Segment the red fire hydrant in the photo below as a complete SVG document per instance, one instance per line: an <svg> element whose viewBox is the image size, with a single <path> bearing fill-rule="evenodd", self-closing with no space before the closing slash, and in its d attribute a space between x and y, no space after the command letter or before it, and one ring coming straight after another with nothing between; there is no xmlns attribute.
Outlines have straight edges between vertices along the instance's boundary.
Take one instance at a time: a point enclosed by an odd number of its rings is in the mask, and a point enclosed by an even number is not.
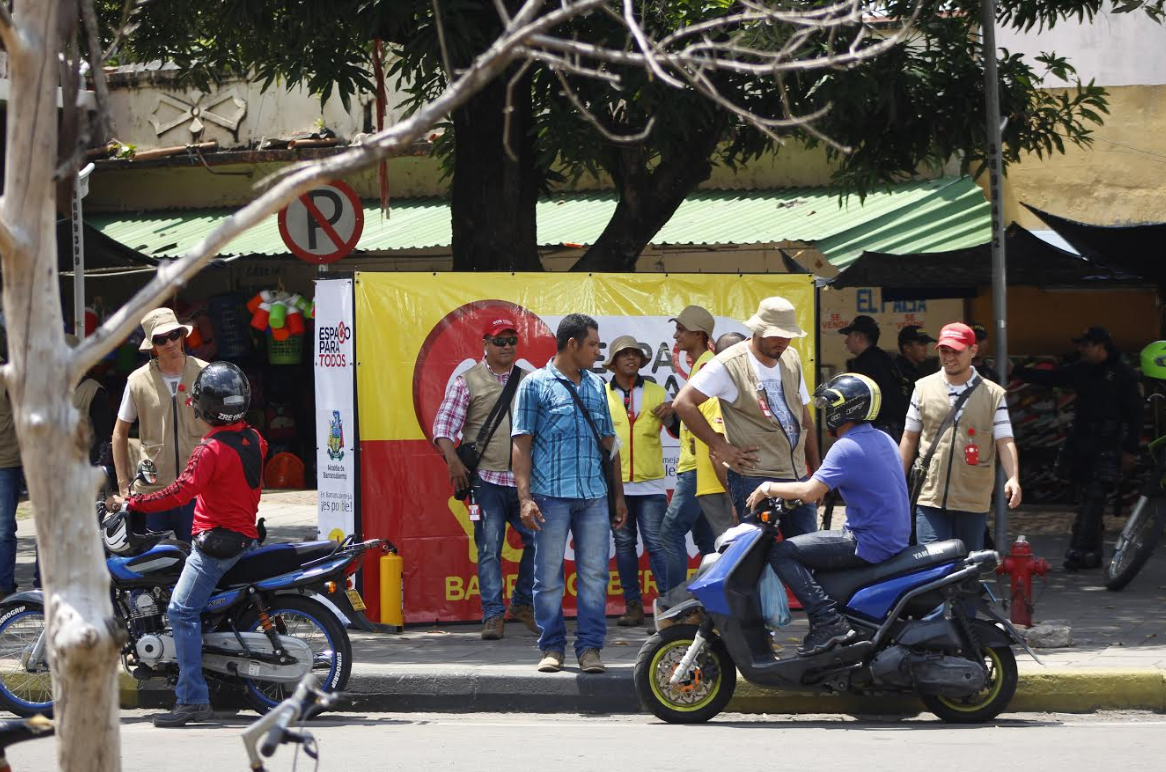
<svg viewBox="0 0 1166 772"><path fill-rule="evenodd" d="M1034 557L1031 546L1022 534L1012 546L1011 551L1003 560L996 570L998 574L1008 574L1010 578L1010 590L1011 606L1010 619L1015 624L1031 626L1033 607L1032 576L1044 576L1051 569L1046 559Z"/></svg>

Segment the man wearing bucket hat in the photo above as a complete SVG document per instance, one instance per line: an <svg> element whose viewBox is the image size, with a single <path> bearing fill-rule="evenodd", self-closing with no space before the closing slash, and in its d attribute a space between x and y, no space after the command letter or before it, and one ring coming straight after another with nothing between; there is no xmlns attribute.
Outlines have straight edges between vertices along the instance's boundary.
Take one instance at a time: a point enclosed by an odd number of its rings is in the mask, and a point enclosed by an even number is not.
<svg viewBox="0 0 1166 772"><path fill-rule="evenodd" d="M141 322L145 335L139 350L152 353L150 361L136 370L128 377L112 435L113 454L119 493L124 496L129 494L137 463L148 458L157 466L157 481L153 484L139 483L134 492L141 494L158 491L173 483L184 468L194 448L210 428L196 417L190 400L193 383L207 363L185 353L185 340L193 328L179 323L172 309L159 308L146 313ZM147 527L154 531L173 530L178 539L189 542L194 514L194 500L180 507L147 515ZM137 421L139 444L136 458L131 460L128 440L130 427Z"/></svg>
<svg viewBox="0 0 1166 772"><path fill-rule="evenodd" d="M602 366L613 373L613 378L605 387L608 405L620 447L621 471L628 516L624 528L613 530L616 549L616 562L625 603L625 614L617 620L621 627L642 625L645 619L636 545L638 533L648 554L650 568L657 588L664 582L665 562L660 540L660 529L668 505L661 436L661 428L679 426L665 389L639 375L650 359L632 335L616 337L609 348L609 358Z"/></svg>
<svg viewBox="0 0 1166 772"><path fill-rule="evenodd" d="M747 513L746 499L765 480L800 481L819 466L820 460L816 435L809 407L810 401L798 352L789 346L792 340L807 335L797 322L795 306L783 297L772 297L762 300L755 315L744 323L753 336L716 355L678 394L673 405L694 435L709 445L711 452L728 470L729 491L739 515ZM785 538L817 531L817 507L812 503L806 503L781 516L781 531ZM712 396L720 399L725 435L716 434L698 407Z"/></svg>
<svg viewBox="0 0 1166 772"><path fill-rule="evenodd" d="M917 380L907 415L900 453L905 473L916 465L914 490L915 522L918 544L959 538L969 550L981 550L994 487L996 459L998 455L1006 475L1004 493L1010 509L1020 505L1022 495L1018 475L1018 459L1004 389L980 376L971 363L977 352L975 333L969 326L958 322L944 326L936 344L942 370Z"/></svg>

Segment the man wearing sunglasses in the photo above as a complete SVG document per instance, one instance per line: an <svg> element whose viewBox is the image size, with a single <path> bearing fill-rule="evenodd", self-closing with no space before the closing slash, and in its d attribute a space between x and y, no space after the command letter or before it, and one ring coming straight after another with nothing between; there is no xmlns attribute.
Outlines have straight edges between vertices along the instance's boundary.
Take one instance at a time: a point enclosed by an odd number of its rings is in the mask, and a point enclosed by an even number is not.
<svg viewBox="0 0 1166 772"><path fill-rule="evenodd" d="M434 421L433 437L448 466L451 484L454 490L471 490L468 502L478 553L477 567L483 616L482 640L495 640L503 638L505 610L503 602L504 577L501 564L507 523L520 534L523 549L510 606L510 616L537 634L533 605L533 533L521 523L516 485L511 466L510 424L514 389L509 403L495 418L493 431L477 449L479 459L475 470L468 470L454 445L459 436L463 443L476 442L512 378L522 379L528 372L516 367L518 337L516 324L512 319L499 318L488 321L483 333L484 356L475 366L456 378L449 386Z"/></svg>
<svg viewBox="0 0 1166 772"><path fill-rule="evenodd" d="M157 481L151 485L139 482L134 492L140 494L161 490L175 481L209 427L195 416L190 397L194 382L207 363L185 353L185 340L192 328L179 323L172 309L160 308L145 314L141 323L145 335L139 350L152 353L150 361L129 375L112 435L112 448L120 496L128 496L138 462L149 457L157 466ZM184 506L146 515L146 527L152 531L173 530L177 539L190 542L195 501ZM138 424L138 457L131 461L128 441L130 428L136 420Z"/></svg>

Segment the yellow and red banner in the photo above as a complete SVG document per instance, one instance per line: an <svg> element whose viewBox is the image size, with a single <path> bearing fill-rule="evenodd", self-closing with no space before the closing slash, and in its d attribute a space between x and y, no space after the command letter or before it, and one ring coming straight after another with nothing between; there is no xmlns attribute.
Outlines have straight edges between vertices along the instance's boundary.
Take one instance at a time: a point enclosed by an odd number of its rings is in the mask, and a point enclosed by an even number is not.
<svg viewBox="0 0 1166 772"><path fill-rule="evenodd" d="M742 324L765 297L781 295L796 305L800 325L812 334L793 343L801 356L809 388L814 389L814 284L809 275L596 274L361 273L355 277L357 388L361 453L361 519L364 538L388 537L399 546L403 559L405 620L409 623L479 619L481 613L472 525L465 504L453 498L444 461L431 439L433 421L449 383L483 357L483 330L489 320L500 317L516 320L519 328L518 364L527 369L541 368L555 353L555 331L562 316L582 312L597 319L602 342L628 333L653 354L641 374L665 387L671 397L685 384L691 363L674 347L672 318L690 303L703 306L717 318L715 336L732 331L747 332ZM509 598L516 578L522 543L509 530L502 561L504 597ZM609 614L624 610L613 559L609 589ZM657 593L645 556L641 554L641 587L647 604ZM565 609L574 610L574 562L568 558ZM670 476L675 469L677 443L665 435L665 466ZM375 582L364 584L373 616L379 607Z"/></svg>

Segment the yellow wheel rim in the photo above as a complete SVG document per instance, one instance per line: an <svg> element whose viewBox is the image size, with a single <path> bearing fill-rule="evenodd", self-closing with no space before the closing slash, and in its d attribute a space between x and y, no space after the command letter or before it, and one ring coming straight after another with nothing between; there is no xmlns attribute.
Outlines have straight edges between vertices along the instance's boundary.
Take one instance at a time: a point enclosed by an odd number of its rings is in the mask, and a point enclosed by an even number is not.
<svg viewBox="0 0 1166 772"><path fill-rule="evenodd" d="M653 696L661 703L678 712L693 712L704 708L715 699L721 688L720 661L706 649L693 665L693 675L689 682L672 686L669 682L691 644L692 640L677 640L665 644L656 651L650 663L649 675Z"/></svg>
<svg viewBox="0 0 1166 772"><path fill-rule="evenodd" d="M984 650L986 664L989 669L989 683L987 687L976 694L962 700L955 700L940 696L939 701L952 710L967 713L972 713L980 710L998 697L1003 688L1004 680L1002 663L998 653L994 650L989 648Z"/></svg>

